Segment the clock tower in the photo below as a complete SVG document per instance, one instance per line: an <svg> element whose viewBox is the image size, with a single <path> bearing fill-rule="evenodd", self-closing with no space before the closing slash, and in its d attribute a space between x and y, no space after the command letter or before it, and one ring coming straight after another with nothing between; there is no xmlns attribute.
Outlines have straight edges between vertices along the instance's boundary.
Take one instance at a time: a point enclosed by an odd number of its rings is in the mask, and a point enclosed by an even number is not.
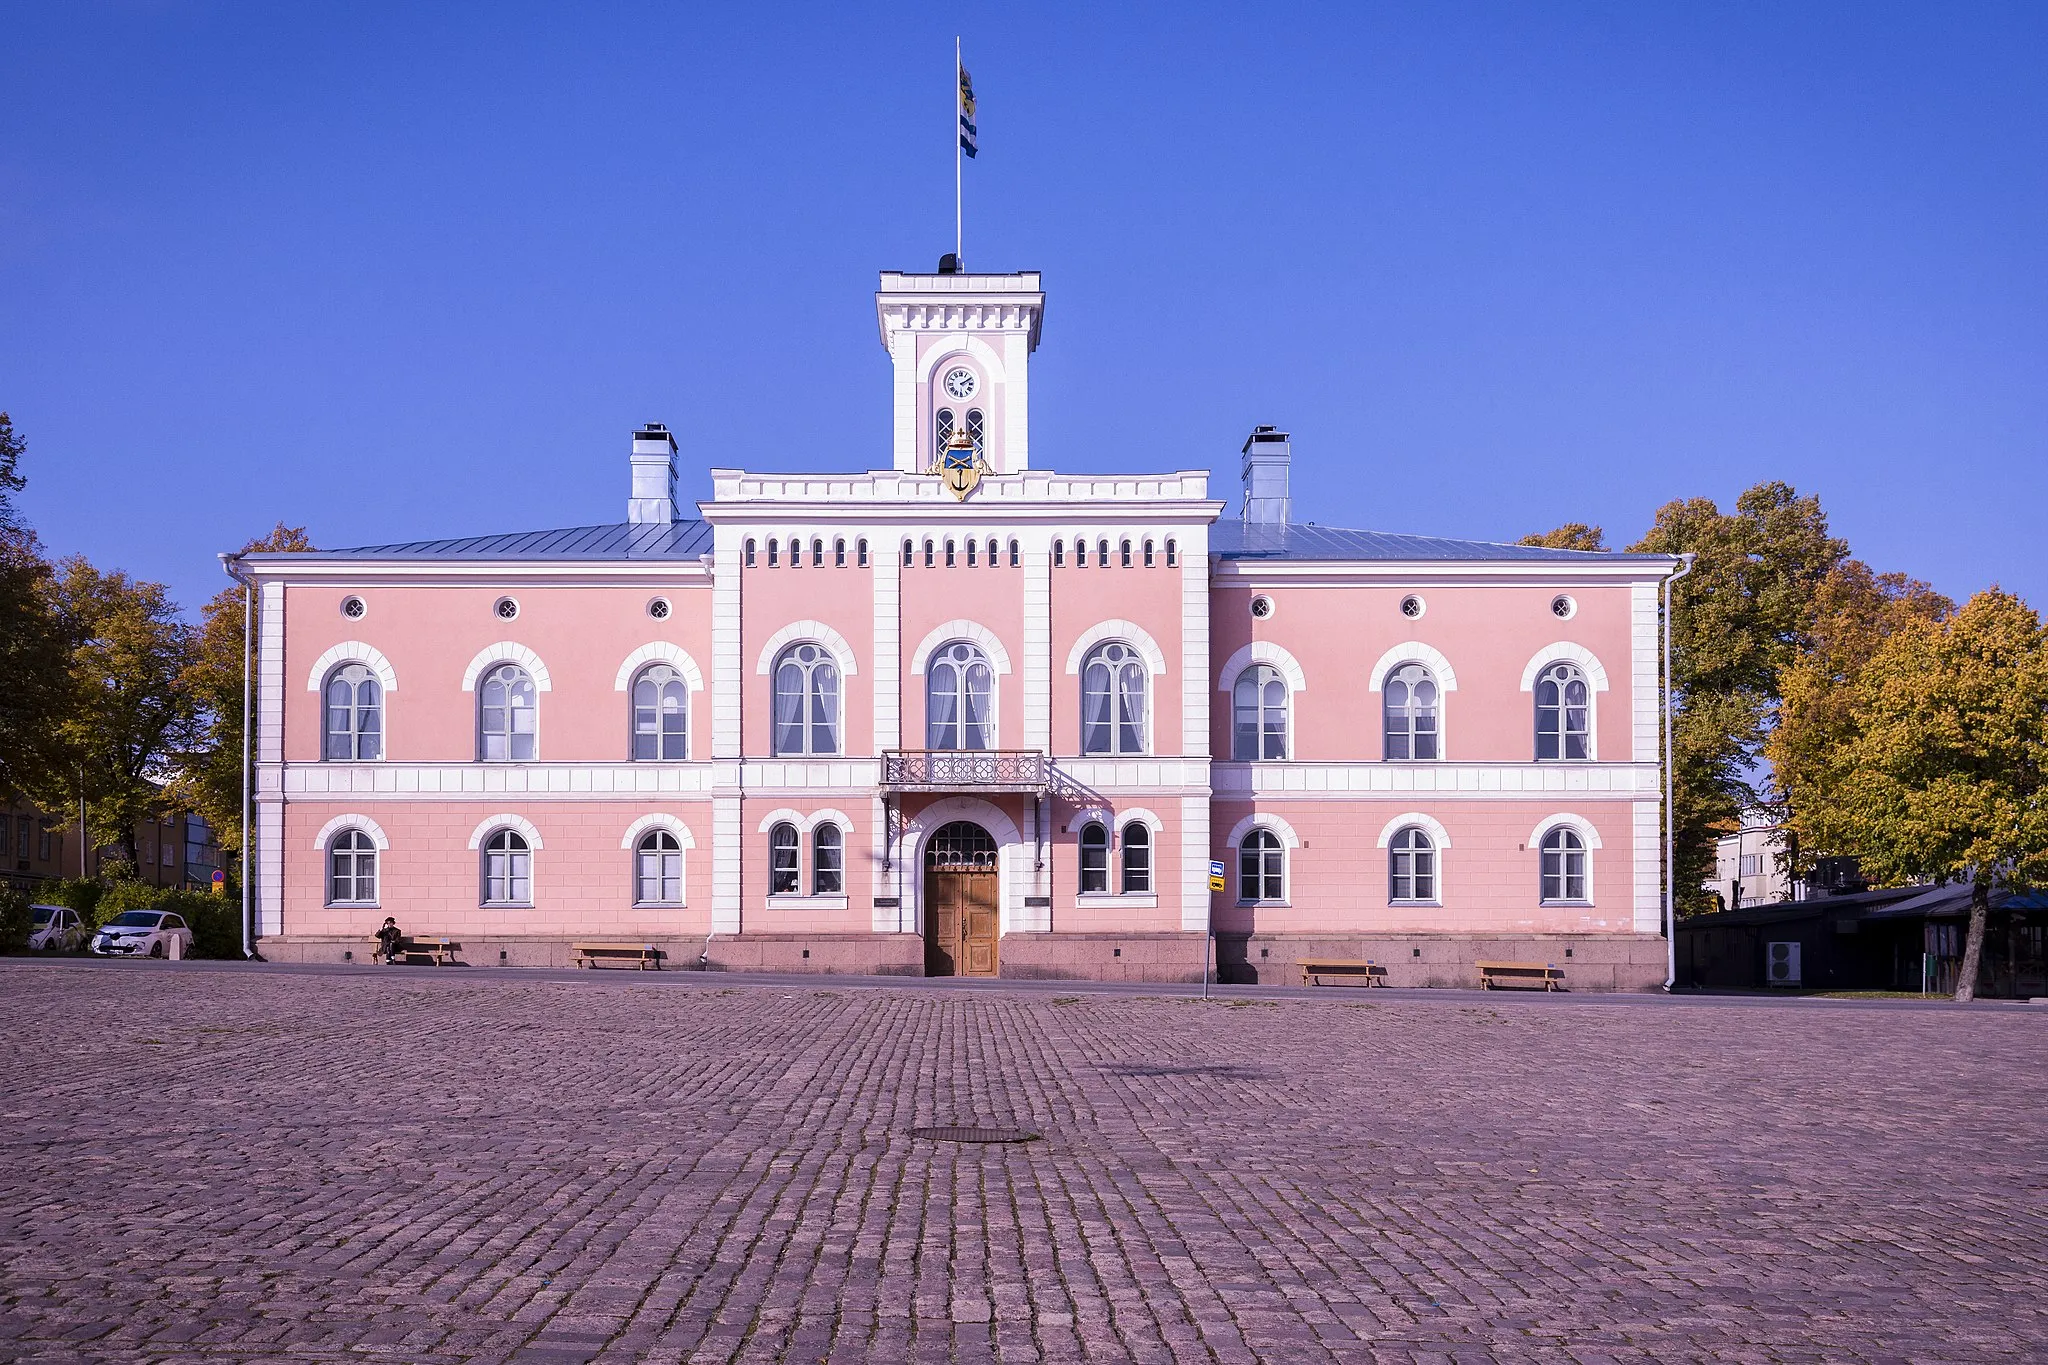
<svg viewBox="0 0 2048 1365"><path fill-rule="evenodd" d="M1044 297L1038 272L974 274L942 271L935 274L882 273L876 299L880 338L892 359L894 390L892 439L893 469L905 472L931 471L957 433L963 433L978 459L993 475L1016 474L1029 468L1028 363L1039 342Z"/></svg>

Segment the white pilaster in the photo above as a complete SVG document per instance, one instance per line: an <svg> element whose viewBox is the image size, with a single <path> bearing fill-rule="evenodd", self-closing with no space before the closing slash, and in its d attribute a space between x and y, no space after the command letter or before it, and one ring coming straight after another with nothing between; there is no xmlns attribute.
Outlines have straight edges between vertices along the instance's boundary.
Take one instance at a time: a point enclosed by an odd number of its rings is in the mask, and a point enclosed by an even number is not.
<svg viewBox="0 0 2048 1365"><path fill-rule="evenodd" d="M260 591L258 630L257 800L255 804L256 865L254 917L257 935L272 936L284 933L283 895L284 881L284 799L281 788L286 696L285 624L286 588L281 582L264 582Z"/></svg>
<svg viewBox="0 0 2048 1365"><path fill-rule="evenodd" d="M1002 473L1015 474L1029 469L1029 359L1032 344L1028 334L1013 331L1004 338L1004 362L1006 374Z"/></svg>
<svg viewBox="0 0 2048 1365"><path fill-rule="evenodd" d="M741 798L736 794L715 796L712 805L712 864L711 929L714 934L737 935L742 929Z"/></svg>
<svg viewBox="0 0 2048 1365"><path fill-rule="evenodd" d="M1208 559L1206 552L1206 526L1198 526L1179 532L1182 558L1181 687L1182 722L1181 753L1190 756L1209 754L1210 693L1213 686L1209 644L1210 620Z"/></svg>
<svg viewBox="0 0 2048 1365"><path fill-rule="evenodd" d="M1631 747L1629 757L1636 761L1655 761L1660 757L1659 634L1659 585L1654 582L1638 582L1631 585L1630 618L1630 701Z"/></svg>
<svg viewBox="0 0 2048 1365"><path fill-rule="evenodd" d="M1208 881L1210 856L1210 797L1204 796L1181 798L1181 870L1182 891L1181 914L1183 931L1200 932L1209 928L1212 896Z"/></svg>
<svg viewBox="0 0 2048 1365"><path fill-rule="evenodd" d="M888 345L893 367L893 419L892 436L893 466L899 472L917 472L917 334L909 331L897 331L889 337Z"/></svg>
<svg viewBox="0 0 2048 1365"><path fill-rule="evenodd" d="M1632 856L1633 930L1639 933L1658 933L1662 922L1662 848L1658 801L1640 801L1632 804Z"/></svg>
<svg viewBox="0 0 2048 1365"><path fill-rule="evenodd" d="M714 530L714 547L712 603L712 757L738 759L742 753L741 703L745 674L742 657L741 624L741 547L746 528L718 525Z"/></svg>
<svg viewBox="0 0 2048 1365"><path fill-rule="evenodd" d="M1027 749L1051 752L1052 674L1050 608L1051 578L1049 539L1036 530L1021 538L1023 584L1021 696L1022 744Z"/></svg>
<svg viewBox="0 0 2048 1365"><path fill-rule="evenodd" d="M877 751L901 747L901 593L900 532L879 530L871 540L872 585L874 602L872 670L874 744Z"/></svg>

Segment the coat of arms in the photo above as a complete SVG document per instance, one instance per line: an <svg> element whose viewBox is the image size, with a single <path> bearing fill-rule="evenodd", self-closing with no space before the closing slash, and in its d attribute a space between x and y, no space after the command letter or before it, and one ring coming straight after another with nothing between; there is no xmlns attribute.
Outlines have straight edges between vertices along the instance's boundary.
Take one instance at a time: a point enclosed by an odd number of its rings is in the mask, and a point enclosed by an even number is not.
<svg viewBox="0 0 2048 1365"><path fill-rule="evenodd" d="M957 499L963 500L975 490L984 473L990 472L986 463L976 451L972 438L963 427L954 433L929 472L937 475Z"/></svg>

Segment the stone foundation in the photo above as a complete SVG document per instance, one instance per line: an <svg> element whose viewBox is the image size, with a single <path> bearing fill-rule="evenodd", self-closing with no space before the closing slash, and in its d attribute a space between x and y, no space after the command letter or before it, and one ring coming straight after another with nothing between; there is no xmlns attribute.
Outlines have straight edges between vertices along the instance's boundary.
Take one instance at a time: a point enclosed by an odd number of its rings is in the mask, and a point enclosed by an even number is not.
<svg viewBox="0 0 2048 1365"><path fill-rule="evenodd" d="M651 942L661 954L661 969L745 972L814 972L822 974L921 976L923 972L923 941L912 934L842 934L714 936L708 943L701 937L590 940ZM574 967L574 939L482 937L459 940L455 962L470 967ZM261 938L256 947L265 959L283 962L371 962L373 946L368 940L295 936ZM626 965L599 970L635 970Z"/></svg>
<svg viewBox="0 0 2048 1365"><path fill-rule="evenodd" d="M1226 983L1300 986L1304 983L1299 964L1303 959L1324 958L1373 961L1385 966L1387 987L1479 987L1478 961L1521 961L1554 964L1563 970L1565 989L1580 991L1650 991L1662 987L1667 969L1666 943L1662 936L1623 934L1345 936L1333 934L1255 934L1218 935L1219 980Z"/></svg>
<svg viewBox="0 0 2048 1365"><path fill-rule="evenodd" d="M1001 939L998 963L1002 978L1107 981L1151 981L1175 983L1200 983L1203 970L1204 935L1200 933L1059 933L1011 932Z"/></svg>

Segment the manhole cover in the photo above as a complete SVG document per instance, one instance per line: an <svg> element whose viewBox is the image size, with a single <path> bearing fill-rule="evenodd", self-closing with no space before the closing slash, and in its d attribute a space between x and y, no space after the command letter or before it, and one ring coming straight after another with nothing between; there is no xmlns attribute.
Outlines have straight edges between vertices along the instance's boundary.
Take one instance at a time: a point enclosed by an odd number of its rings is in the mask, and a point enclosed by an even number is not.
<svg viewBox="0 0 2048 1365"><path fill-rule="evenodd" d="M1018 1143L1037 1140L1040 1135L1024 1129L992 1126L934 1126L913 1128L910 1132L913 1137L938 1141L987 1144Z"/></svg>

